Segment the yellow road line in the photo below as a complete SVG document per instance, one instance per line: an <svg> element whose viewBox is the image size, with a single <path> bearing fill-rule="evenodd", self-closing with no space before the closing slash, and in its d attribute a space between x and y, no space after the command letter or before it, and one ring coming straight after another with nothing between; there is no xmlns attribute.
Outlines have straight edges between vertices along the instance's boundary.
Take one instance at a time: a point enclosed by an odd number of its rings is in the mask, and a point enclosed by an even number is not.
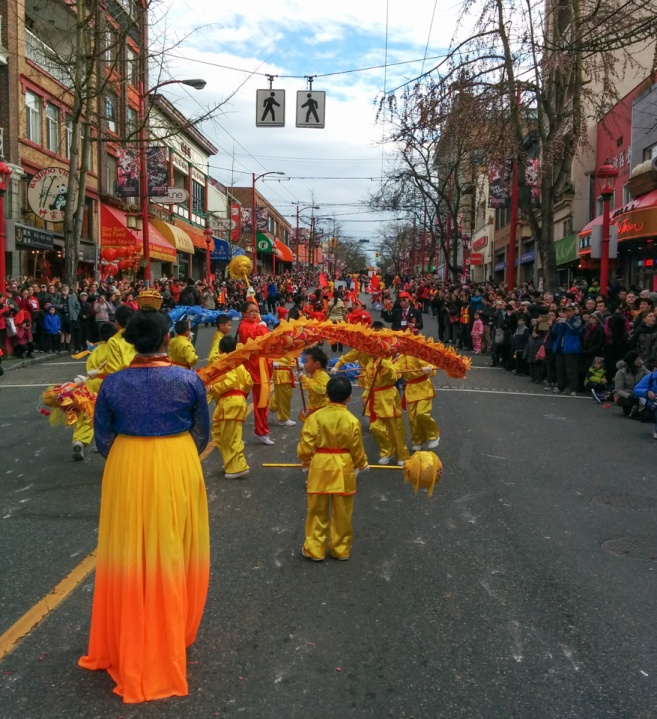
<svg viewBox="0 0 657 719"><path fill-rule="evenodd" d="M41 620L58 606L90 573L95 568L96 560L96 549L79 564L48 594L39 601L0 637L0 660L12 651L21 639L33 629Z"/></svg>
<svg viewBox="0 0 657 719"><path fill-rule="evenodd" d="M69 596L76 587L96 568L96 549L84 559L50 592L31 608L0 637L0 661L9 654L30 631L65 599ZM205 460L217 446L211 441L200 456L201 462ZM253 403L247 407L247 415L253 411Z"/></svg>

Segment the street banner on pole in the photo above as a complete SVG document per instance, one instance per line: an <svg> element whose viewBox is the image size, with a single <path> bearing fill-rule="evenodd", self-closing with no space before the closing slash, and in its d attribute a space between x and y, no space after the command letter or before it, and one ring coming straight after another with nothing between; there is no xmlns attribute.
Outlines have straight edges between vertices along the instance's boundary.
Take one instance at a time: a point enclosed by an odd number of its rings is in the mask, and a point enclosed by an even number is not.
<svg viewBox="0 0 657 719"><path fill-rule="evenodd" d="M256 127L285 127L285 91L281 89L262 89L256 91Z"/></svg>
<svg viewBox="0 0 657 719"><path fill-rule="evenodd" d="M492 162L489 173L489 198L488 205L490 208L505 209L510 206L510 183L512 172L512 160Z"/></svg>
<svg viewBox="0 0 657 719"><path fill-rule="evenodd" d="M296 122L296 127L301 128L308 128L325 129L325 107L326 93L322 91L307 91L297 91Z"/></svg>
<svg viewBox="0 0 657 719"><path fill-rule="evenodd" d="M116 195L123 198L132 197L138 197L140 193L140 179L138 150L135 148L117 148L117 180Z"/></svg>
<svg viewBox="0 0 657 719"><path fill-rule="evenodd" d="M168 195L168 149L165 147L146 147L147 162L148 184L148 197L163 197Z"/></svg>

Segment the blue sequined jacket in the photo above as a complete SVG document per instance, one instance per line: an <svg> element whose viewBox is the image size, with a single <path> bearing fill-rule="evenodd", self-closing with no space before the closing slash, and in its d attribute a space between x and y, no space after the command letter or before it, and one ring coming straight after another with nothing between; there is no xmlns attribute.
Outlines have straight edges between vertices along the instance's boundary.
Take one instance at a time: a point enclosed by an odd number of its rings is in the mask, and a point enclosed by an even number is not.
<svg viewBox="0 0 657 719"><path fill-rule="evenodd" d="M147 437L168 436L190 431L200 454L208 444L210 424L205 387L200 378L192 371L175 366L136 366L141 358L138 357L130 367L115 373L104 379L97 397L93 420L96 445L101 455L107 458L115 438L118 434Z"/></svg>

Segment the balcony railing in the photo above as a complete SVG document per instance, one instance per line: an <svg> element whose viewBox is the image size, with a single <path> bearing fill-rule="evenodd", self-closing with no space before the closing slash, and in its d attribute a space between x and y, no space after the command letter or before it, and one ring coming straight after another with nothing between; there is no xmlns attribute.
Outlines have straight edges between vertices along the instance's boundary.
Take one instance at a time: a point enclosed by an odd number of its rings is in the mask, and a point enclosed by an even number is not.
<svg viewBox="0 0 657 719"><path fill-rule="evenodd" d="M53 49L26 28L25 31L25 57L43 70L60 83L69 88L72 86L71 79L66 71L64 64L57 61L56 55Z"/></svg>

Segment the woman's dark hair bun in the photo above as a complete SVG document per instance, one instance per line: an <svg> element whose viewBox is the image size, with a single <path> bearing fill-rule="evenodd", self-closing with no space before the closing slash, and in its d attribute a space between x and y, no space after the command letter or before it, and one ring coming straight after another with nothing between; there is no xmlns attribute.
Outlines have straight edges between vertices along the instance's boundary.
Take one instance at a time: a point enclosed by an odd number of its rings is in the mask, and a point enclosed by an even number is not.
<svg viewBox="0 0 657 719"><path fill-rule="evenodd" d="M165 337L169 331L169 321L167 316L159 312L148 312L140 311L134 313L130 318L125 329L124 337L126 341L133 345L139 354L147 354L159 352Z"/></svg>

